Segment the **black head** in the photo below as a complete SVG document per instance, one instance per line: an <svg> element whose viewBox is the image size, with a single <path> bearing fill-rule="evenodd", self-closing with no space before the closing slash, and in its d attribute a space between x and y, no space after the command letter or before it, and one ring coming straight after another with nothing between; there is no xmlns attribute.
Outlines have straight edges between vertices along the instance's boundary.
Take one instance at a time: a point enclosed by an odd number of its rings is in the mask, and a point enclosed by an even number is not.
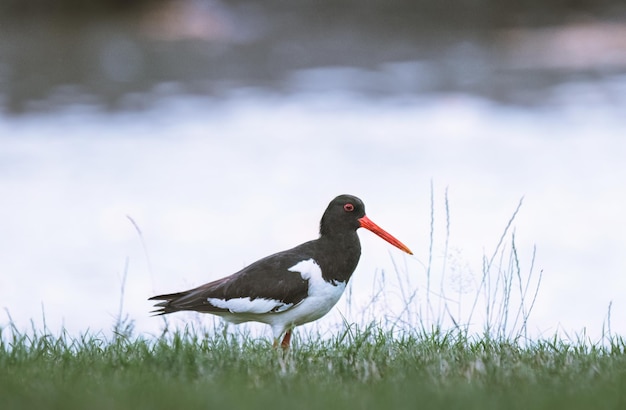
<svg viewBox="0 0 626 410"><path fill-rule="evenodd" d="M323 215L320 224L320 235L326 237L332 237L343 236L347 234L354 233L358 228L362 227L369 230L393 245L407 253L412 254L408 247L403 244L394 237L374 223L366 216L363 202L357 197L350 195L340 195L331 201Z"/></svg>
<svg viewBox="0 0 626 410"><path fill-rule="evenodd" d="M361 226L360 219L365 216L365 208L363 202L357 197L350 195L339 195L330 202L323 215L320 224L320 235L332 235L338 233L343 233L351 231L355 231Z"/></svg>

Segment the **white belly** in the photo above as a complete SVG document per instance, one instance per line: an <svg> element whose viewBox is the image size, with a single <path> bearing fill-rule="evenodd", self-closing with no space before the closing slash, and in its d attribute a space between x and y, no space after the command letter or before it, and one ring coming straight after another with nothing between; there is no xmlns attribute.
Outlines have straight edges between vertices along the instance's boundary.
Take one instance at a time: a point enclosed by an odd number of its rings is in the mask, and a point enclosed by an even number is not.
<svg viewBox="0 0 626 410"><path fill-rule="evenodd" d="M326 289L316 293L311 293L300 303L287 311L273 315L270 325L274 326L279 324L285 327L291 327L301 325L318 319L327 314L338 301L342 295L346 286L345 282L340 282L335 285L326 282Z"/></svg>

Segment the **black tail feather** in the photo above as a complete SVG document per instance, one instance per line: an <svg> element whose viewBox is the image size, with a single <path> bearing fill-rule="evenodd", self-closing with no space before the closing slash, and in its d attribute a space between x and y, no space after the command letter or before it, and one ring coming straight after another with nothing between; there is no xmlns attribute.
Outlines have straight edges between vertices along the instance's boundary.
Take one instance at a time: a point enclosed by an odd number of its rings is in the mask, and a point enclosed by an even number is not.
<svg viewBox="0 0 626 410"><path fill-rule="evenodd" d="M159 295L151 297L147 300L161 300L162 302L157 303L153 306L158 309L149 312L153 314L152 316L159 316L175 312L179 310L171 305L175 300L187 294L187 292L177 292L179 293L165 294Z"/></svg>

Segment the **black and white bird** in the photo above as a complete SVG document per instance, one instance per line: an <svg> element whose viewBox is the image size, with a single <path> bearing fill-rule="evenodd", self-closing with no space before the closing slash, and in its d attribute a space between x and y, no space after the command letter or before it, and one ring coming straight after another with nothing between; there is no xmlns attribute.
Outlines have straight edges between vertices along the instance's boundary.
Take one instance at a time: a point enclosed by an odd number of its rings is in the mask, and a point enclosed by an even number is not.
<svg viewBox="0 0 626 410"><path fill-rule="evenodd" d="M316 320L327 314L340 298L359 261L361 250L360 242L356 230L362 226L403 251L412 255L408 247L371 221L366 215L363 202L357 197L349 195L340 195L330 202L321 219L319 238L302 244L291 249L265 257L231 275L183 292L159 295L148 299L163 301L156 304L153 313L161 315L179 311L193 311L215 314L232 323L255 321L271 325L276 348L282 335L281 348L288 349L294 327Z"/></svg>

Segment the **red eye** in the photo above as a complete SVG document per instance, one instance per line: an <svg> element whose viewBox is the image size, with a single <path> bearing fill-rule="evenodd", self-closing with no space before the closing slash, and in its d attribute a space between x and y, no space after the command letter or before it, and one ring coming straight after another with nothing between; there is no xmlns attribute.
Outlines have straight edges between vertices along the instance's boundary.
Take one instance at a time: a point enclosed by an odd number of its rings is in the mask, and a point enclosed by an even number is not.
<svg viewBox="0 0 626 410"><path fill-rule="evenodd" d="M348 212L352 212L354 209L354 205L352 203L348 203L344 205L344 210Z"/></svg>

